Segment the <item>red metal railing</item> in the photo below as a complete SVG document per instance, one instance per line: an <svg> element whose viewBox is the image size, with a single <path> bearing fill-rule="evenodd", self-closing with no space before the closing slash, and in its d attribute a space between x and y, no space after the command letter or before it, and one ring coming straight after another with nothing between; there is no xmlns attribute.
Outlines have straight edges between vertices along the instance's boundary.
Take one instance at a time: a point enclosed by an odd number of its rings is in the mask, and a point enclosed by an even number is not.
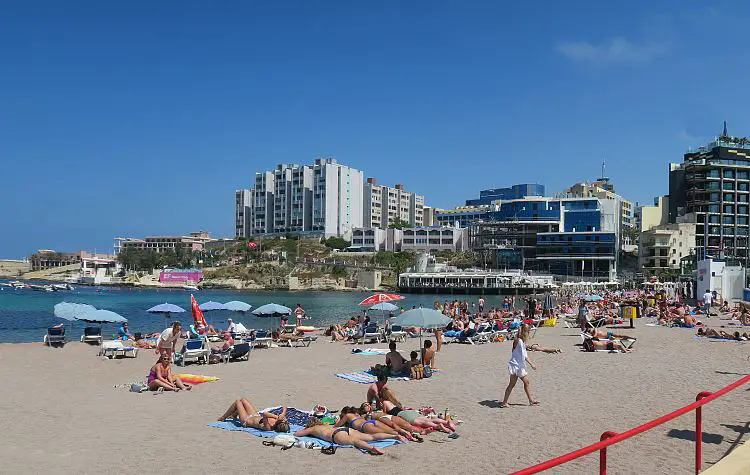
<svg viewBox="0 0 750 475"><path fill-rule="evenodd" d="M750 374L714 393L702 392L697 395L695 402L644 424L619 434L609 431L602 433L600 442L591 445L516 472L511 475L529 475L538 473L563 464L597 451L600 451L600 466L599 471L600 475L606 475L607 457L607 447L615 444L658 426L694 410L696 414L695 432L696 430L695 473L699 474L702 464L702 406L745 384L750 382Z"/></svg>

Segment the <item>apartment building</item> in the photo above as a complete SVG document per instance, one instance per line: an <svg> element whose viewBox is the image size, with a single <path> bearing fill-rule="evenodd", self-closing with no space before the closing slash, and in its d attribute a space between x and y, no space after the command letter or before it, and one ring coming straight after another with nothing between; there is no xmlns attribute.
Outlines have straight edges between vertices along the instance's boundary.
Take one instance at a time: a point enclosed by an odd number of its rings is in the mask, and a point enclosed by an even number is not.
<svg viewBox="0 0 750 475"><path fill-rule="evenodd" d="M251 229L254 219L254 189L242 189L235 191L235 238L248 238L251 234Z"/></svg>
<svg viewBox="0 0 750 475"><path fill-rule="evenodd" d="M364 227L381 228L387 228L396 221L400 220L407 223L411 226L424 226L424 197L411 192L405 191L403 185L399 184L393 187L377 184L375 178L368 178L364 186Z"/></svg>
<svg viewBox="0 0 750 475"><path fill-rule="evenodd" d="M642 233L640 237L639 256L639 265L644 271L653 275L666 270L682 270L684 265L695 261L695 223L674 223L654 226Z"/></svg>

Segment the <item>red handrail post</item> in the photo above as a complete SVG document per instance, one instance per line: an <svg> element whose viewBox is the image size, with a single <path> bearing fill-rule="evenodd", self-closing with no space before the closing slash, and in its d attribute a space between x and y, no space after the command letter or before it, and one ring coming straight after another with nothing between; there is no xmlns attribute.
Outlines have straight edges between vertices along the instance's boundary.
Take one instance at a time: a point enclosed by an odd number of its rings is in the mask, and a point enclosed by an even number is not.
<svg viewBox="0 0 750 475"><path fill-rule="evenodd" d="M603 447L600 451L600 467L599 471L600 475L606 475L607 461L607 448ZM600 441L603 441L616 435L616 433L611 431L607 431L601 434Z"/></svg>
<svg viewBox="0 0 750 475"><path fill-rule="evenodd" d="M696 409L695 436L696 445L695 458L695 474L698 475L702 466L702 406L698 406ZM713 393L704 391L700 393L695 397L697 402Z"/></svg>

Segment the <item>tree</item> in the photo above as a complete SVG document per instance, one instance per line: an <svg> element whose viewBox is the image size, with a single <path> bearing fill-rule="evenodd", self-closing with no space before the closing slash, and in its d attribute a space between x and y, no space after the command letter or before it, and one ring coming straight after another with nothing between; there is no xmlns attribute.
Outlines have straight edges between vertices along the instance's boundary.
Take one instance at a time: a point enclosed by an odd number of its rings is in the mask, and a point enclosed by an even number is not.
<svg viewBox="0 0 750 475"><path fill-rule="evenodd" d="M404 221L399 218L397 218L387 225L388 228L397 229L401 229L408 228L411 226L408 222Z"/></svg>
<svg viewBox="0 0 750 475"><path fill-rule="evenodd" d="M327 247L333 249L343 250L349 247L351 243L343 238L339 237L332 237L323 240L322 243Z"/></svg>

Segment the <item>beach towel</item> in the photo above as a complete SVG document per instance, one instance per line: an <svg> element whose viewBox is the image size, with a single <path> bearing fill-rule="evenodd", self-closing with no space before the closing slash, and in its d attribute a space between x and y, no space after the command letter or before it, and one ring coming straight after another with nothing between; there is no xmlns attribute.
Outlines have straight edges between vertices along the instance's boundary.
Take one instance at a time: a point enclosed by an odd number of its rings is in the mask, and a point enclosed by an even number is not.
<svg viewBox="0 0 750 475"><path fill-rule="evenodd" d="M377 376L373 374L371 370L366 370L368 371L343 373L335 373L335 376L346 380L363 384L371 384L377 382ZM394 380L408 381L412 379L407 376L389 376L388 380ZM432 369L433 374L440 370Z"/></svg>
<svg viewBox="0 0 750 475"><path fill-rule="evenodd" d="M693 338L694 340L703 341L725 342L744 343L748 342L745 340L738 340L731 338L711 337L694 335Z"/></svg>
<svg viewBox="0 0 750 475"><path fill-rule="evenodd" d="M213 377L200 375L186 374L174 374L174 376L179 377L183 383L194 385L220 380L218 377Z"/></svg>
<svg viewBox="0 0 750 475"><path fill-rule="evenodd" d="M310 412L304 411L299 410L295 408L287 408L286 418L290 425L295 425L304 427L309 421L312 416ZM282 412L282 407L273 408L262 412L267 412L278 415Z"/></svg>
<svg viewBox="0 0 750 475"><path fill-rule="evenodd" d="M352 354L367 356L373 356L377 355L381 356L386 355L389 351L388 349L366 348L365 349L359 348L352 349Z"/></svg>
<svg viewBox="0 0 750 475"><path fill-rule="evenodd" d="M240 431L248 433L256 437L269 438L273 438L281 434L273 431L263 431L253 428L242 426L238 420L230 420L228 421L210 423L208 426L230 431ZM322 447L354 448L354 445L343 445L335 444L319 439L311 437L296 437L299 441ZM403 443L396 439L385 439L387 440L373 441L369 442L369 444L379 448L384 448L396 444ZM304 427L290 423L290 435Z"/></svg>

